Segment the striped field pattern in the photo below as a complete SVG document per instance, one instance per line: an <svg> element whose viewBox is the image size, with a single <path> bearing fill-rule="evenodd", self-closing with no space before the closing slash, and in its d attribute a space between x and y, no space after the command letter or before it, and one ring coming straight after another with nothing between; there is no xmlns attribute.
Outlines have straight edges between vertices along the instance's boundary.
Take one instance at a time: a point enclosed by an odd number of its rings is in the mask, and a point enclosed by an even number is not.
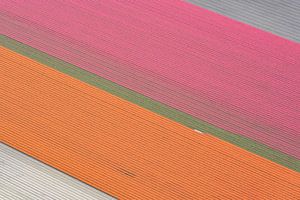
<svg viewBox="0 0 300 200"><path fill-rule="evenodd" d="M261 156L292 169L300 172L300 163L297 159L267 147L267 146L245 137L238 135L232 133L214 126L185 113L181 112L166 105L160 103L140 94L102 78L63 61L16 41L4 36L0 36L0 45L4 46L12 50L37 61L61 72L69 75L105 91L152 111L182 124L195 130L199 130L206 132L215 136Z"/></svg>
<svg viewBox="0 0 300 200"><path fill-rule="evenodd" d="M290 92L299 90L299 65L300 45L275 36L181 1L174 1L173 5L165 1L142 1L129 2L110 1L105 3L96 4L92 1L70 1L70 6L65 6L67 1L53 1L49 5L44 3L21 1L17 4L12 1L2 1L1 29L7 35L105 78L205 121L228 131L246 136L299 159L300 155L299 141L300 116L298 107L300 99L299 92ZM159 24L156 17L162 16Z"/></svg>
<svg viewBox="0 0 300 200"><path fill-rule="evenodd" d="M112 0L108 1L100 0L0 0L0 200L47 199L216 199L300 199L300 8L300 2L293 0L272 1L224 0Z"/></svg>
<svg viewBox="0 0 300 200"><path fill-rule="evenodd" d="M1 48L1 66L6 66L1 75L1 92L7 94L2 99L0 123L2 128L5 132L2 136L5 143L12 145L24 152L90 184L107 192L113 196L130 199L165 198L236 198L243 196L247 198L269 198L273 196L277 198L300 198L299 194L300 174L250 153L206 134L195 134L194 130L187 128L96 88L90 86L6 49ZM39 125L31 124L32 120Z"/></svg>

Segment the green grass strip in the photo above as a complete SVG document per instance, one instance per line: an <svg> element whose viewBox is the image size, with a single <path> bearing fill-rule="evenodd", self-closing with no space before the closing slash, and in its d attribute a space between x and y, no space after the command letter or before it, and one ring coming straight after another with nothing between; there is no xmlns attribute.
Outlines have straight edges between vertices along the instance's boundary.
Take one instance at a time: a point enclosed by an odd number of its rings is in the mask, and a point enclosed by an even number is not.
<svg viewBox="0 0 300 200"><path fill-rule="evenodd" d="M98 76L64 61L54 57L36 49L3 35L0 35L0 44L5 47L17 53L21 54L34 60L73 77L98 88L106 91L114 95L131 102L151 111L175 121L188 127L194 129L207 133L251 152L279 164L296 171L300 173L300 160L264 145L253 140L240 135L229 132L192 116L161 103L150 98L119 85L113 82Z"/></svg>

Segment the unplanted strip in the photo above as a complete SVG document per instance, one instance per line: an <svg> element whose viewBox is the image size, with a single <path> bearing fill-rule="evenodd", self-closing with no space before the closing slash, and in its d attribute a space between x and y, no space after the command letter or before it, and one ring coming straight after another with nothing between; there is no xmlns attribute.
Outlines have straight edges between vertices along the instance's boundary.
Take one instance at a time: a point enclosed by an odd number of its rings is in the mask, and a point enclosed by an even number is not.
<svg viewBox="0 0 300 200"><path fill-rule="evenodd" d="M71 177L28 156L0 142L0 175L1 179L0 184L0 194L3 199L48 199L83 200L103 200L114 199L114 198Z"/></svg>

